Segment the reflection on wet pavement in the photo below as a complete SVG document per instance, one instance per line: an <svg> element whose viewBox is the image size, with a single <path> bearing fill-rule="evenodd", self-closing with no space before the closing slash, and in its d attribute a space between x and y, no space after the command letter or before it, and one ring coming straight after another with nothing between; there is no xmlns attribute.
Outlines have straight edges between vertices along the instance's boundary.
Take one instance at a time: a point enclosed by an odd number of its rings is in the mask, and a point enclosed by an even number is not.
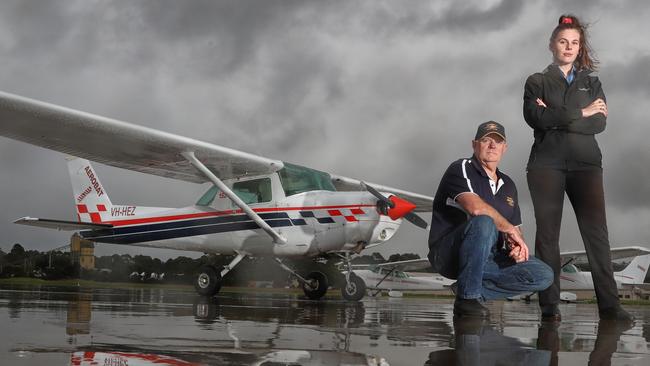
<svg viewBox="0 0 650 366"><path fill-rule="evenodd" d="M30 287L0 289L0 317L3 331L0 337L0 365L121 365L388 365L485 365L508 364L518 365L611 364L650 365L650 307L629 307L638 320L627 328L615 323L599 323L595 304L569 304L560 306L565 320L559 324L540 323L537 305L520 302L495 302L490 305L492 317L488 322L472 321L454 322L452 316L452 300L420 298L370 298L357 304L334 299L317 302L285 295L225 294L213 299L198 298L191 290L151 289L94 289Z"/></svg>

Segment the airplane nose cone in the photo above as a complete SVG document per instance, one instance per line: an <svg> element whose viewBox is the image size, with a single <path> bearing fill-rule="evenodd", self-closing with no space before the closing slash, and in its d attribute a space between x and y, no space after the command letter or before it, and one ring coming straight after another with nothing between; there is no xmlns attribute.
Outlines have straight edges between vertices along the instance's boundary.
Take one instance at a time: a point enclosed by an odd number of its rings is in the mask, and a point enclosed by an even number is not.
<svg viewBox="0 0 650 366"><path fill-rule="evenodd" d="M396 220L402 217L415 209L416 205L406 200L399 197L392 195L394 196L390 196L389 200L393 203L393 207L388 210L388 215L392 220Z"/></svg>

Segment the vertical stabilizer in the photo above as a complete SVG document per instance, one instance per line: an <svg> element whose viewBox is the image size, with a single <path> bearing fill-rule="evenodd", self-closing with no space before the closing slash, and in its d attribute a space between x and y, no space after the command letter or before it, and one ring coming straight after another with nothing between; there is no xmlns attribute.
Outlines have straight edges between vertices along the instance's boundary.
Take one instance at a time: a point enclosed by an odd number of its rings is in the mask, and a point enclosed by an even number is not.
<svg viewBox="0 0 650 366"><path fill-rule="evenodd" d="M110 215L112 204L107 194L96 173L88 160L74 157L68 159L68 167L72 185L77 214L80 222L90 222L97 223L108 219Z"/></svg>
<svg viewBox="0 0 650 366"><path fill-rule="evenodd" d="M616 273L617 280L624 284L641 284L643 283L647 273L650 266L650 254L635 257L624 270Z"/></svg>

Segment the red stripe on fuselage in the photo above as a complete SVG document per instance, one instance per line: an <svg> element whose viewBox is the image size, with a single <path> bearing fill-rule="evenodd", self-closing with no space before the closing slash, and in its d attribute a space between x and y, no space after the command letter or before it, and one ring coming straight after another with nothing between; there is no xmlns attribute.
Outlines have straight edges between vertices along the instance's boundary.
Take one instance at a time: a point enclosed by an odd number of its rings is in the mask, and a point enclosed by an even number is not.
<svg viewBox="0 0 650 366"><path fill-rule="evenodd" d="M224 211L203 212L188 214L141 218L137 219L104 221L103 223L108 223L114 226L121 226L141 224L158 222L173 221L198 218L239 214L244 212L241 210L228 210ZM337 209L348 208L370 207L374 207L374 205L344 205L342 206L316 206L294 207L280 207L254 208L253 211L258 213L269 212L296 211L309 210Z"/></svg>

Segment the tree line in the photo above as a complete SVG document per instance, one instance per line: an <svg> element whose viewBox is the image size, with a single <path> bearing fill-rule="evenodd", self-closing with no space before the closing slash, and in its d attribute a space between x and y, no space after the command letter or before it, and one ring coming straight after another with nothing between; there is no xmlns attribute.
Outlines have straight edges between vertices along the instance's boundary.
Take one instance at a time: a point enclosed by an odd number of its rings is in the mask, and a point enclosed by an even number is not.
<svg viewBox="0 0 650 366"><path fill-rule="evenodd" d="M100 281L120 282L129 281L144 281L191 284L195 273L202 265L211 264L218 268L227 265L235 255L222 255L206 254L198 258L181 256L164 261L150 256L142 255L117 254L95 257L95 270L82 270L78 264L73 263L73 258L70 252L57 251L41 252L34 250L27 250L16 242L8 253L0 250L0 278L15 277L33 277L47 279L62 279L79 278ZM280 287L296 285L288 273L280 268L273 258L253 258L247 257L224 278L224 286L246 286L261 282L269 286ZM303 274L316 270L324 272L335 284L343 279L337 265L342 260L336 256L316 261L309 259L284 259L283 262ZM358 256L353 260L353 264L369 264L414 259L418 259L419 255L411 253L391 255L387 260L379 252L368 255Z"/></svg>

